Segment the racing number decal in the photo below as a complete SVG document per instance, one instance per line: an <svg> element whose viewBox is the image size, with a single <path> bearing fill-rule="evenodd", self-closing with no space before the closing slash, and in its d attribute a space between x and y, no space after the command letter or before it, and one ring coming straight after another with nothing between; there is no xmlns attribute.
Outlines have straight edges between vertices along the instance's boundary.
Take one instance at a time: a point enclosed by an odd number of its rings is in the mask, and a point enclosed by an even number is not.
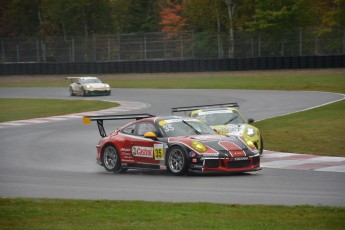
<svg viewBox="0 0 345 230"><path fill-rule="evenodd" d="M154 144L154 156L155 160L164 160L164 151L163 144Z"/></svg>

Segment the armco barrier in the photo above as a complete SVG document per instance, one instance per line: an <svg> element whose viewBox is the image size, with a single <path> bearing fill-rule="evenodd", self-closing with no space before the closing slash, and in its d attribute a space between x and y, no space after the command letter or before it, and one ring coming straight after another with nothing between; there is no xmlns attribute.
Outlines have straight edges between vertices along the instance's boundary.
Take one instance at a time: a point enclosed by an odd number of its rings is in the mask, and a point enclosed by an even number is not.
<svg viewBox="0 0 345 230"><path fill-rule="evenodd" d="M310 56L288 57L278 57L234 59L199 59L177 60L163 60L129 61L107 62L94 62L72 63L6 63L0 64L0 75L41 75L64 74L99 74L122 73L146 73L169 72L193 72L216 71L252 70L294 69L323 68L345 68L345 55L338 55L336 56Z"/></svg>

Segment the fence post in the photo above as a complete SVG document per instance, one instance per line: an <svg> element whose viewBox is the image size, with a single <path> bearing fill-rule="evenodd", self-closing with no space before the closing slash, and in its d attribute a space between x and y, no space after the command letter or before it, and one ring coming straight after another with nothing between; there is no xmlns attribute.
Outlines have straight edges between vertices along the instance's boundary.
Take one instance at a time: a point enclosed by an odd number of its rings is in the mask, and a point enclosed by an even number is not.
<svg viewBox="0 0 345 230"><path fill-rule="evenodd" d="M2 62L5 62L5 50L4 45L4 41L2 38L1 42L2 52Z"/></svg>
<svg viewBox="0 0 345 230"><path fill-rule="evenodd" d="M93 61L96 61L96 37L94 33L93 36Z"/></svg>
<svg viewBox="0 0 345 230"><path fill-rule="evenodd" d="M284 40L282 37L281 44L281 55L283 58L284 54Z"/></svg>
<svg viewBox="0 0 345 230"><path fill-rule="evenodd" d="M75 62L75 57L74 42L74 37L72 37L71 44L71 61L74 62Z"/></svg>
<svg viewBox="0 0 345 230"><path fill-rule="evenodd" d="M300 29L299 32L299 56L302 56L303 52L302 51L303 47L302 34L302 29Z"/></svg>
<svg viewBox="0 0 345 230"><path fill-rule="evenodd" d="M319 49L318 44L318 40L316 36L314 36L314 55L317 56L318 56L318 55L319 51L318 53Z"/></svg>
<svg viewBox="0 0 345 230"><path fill-rule="evenodd" d="M251 41L251 56L253 59L254 55L254 40L252 36Z"/></svg>
<svg viewBox="0 0 345 230"><path fill-rule="evenodd" d="M111 59L111 46L110 39L110 35L108 35L108 61L112 60Z"/></svg>
<svg viewBox="0 0 345 230"><path fill-rule="evenodd" d="M17 43L16 47L17 61L18 62L20 62L20 59L19 54L20 56L19 50L19 46Z"/></svg>
<svg viewBox="0 0 345 230"><path fill-rule="evenodd" d="M259 36L258 41L259 39L258 44L258 57L261 57L261 35L259 32Z"/></svg>
<svg viewBox="0 0 345 230"><path fill-rule="evenodd" d="M221 44L221 40L219 32L217 32L217 39L218 53L218 58L222 58L222 54L221 49L222 51Z"/></svg>
<svg viewBox="0 0 345 230"><path fill-rule="evenodd" d="M146 44L147 46L146 34L144 34L144 60L148 59L147 58L147 47Z"/></svg>
<svg viewBox="0 0 345 230"><path fill-rule="evenodd" d="M195 52L194 47L195 39L194 34L194 30L192 30L192 58L195 58ZM344 31L344 37L345 35L345 29Z"/></svg>
<svg viewBox="0 0 345 230"><path fill-rule="evenodd" d="M183 47L183 36L181 32L180 33L180 38L181 52L181 58L183 59L184 54L182 53L184 52Z"/></svg>
<svg viewBox="0 0 345 230"><path fill-rule="evenodd" d="M36 48L37 62L40 62L39 53L39 42L37 38L36 41Z"/></svg>
<svg viewBox="0 0 345 230"><path fill-rule="evenodd" d="M345 27L343 30L343 54L345 54Z"/></svg>
<svg viewBox="0 0 345 230"><path fill-rule="evenodd" d="M117 41L118 53L117 57L118 55L118 61L122 59L121 58L120 51L121 53L120 44L121 46L120 41L120 35L121 34L117 33Z"/></svg>

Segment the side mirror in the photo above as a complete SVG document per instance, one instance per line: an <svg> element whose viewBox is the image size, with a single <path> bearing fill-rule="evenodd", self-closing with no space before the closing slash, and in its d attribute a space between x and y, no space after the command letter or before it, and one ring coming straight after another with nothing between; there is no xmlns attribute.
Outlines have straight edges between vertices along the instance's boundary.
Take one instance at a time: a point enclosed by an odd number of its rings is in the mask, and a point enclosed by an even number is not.
<svg viewBox="0 0 345 230"><path fill-rule="evenodd" d="M213 130L218 134L221 134L221 131L218 129L214 128Z"/></svg>
<svg viewBox="0 0 345 230"><path fill-rule="evenodd" d="M248 122L249 124L254 123L254 119L250 118L249 117Z"/></svg>
<svg viewBox="0 0 345 230"><path fill-rule="evenodd" d="M145 139L146 138L156 139L157 137L155 133L153 132L146 132L144 135Z"/></svg>

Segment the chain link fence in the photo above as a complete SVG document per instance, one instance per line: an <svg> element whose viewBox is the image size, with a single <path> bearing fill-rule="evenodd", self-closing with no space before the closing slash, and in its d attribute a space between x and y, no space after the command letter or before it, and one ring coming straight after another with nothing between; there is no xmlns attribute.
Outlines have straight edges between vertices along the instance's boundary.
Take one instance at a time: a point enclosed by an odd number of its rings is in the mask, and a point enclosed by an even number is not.
<svg viewBox="0 0 345 230"><path fill-rule="evenodd" d="M63 63L128 61L149 60L175 60L200 59L245 58L278 57L309 56L345 55L345 27L344 29L316 31L298 29L280 32L275 34L269 33L260 33L236 31L233 39L229 39L228 34L224 33L218 34L199 33L191 31L185 31L173 36L162 32L154 33L132 34L96 35L85 37L50 37L46 38L28 37L0 38L0 63L55 62Z"/></svg>

